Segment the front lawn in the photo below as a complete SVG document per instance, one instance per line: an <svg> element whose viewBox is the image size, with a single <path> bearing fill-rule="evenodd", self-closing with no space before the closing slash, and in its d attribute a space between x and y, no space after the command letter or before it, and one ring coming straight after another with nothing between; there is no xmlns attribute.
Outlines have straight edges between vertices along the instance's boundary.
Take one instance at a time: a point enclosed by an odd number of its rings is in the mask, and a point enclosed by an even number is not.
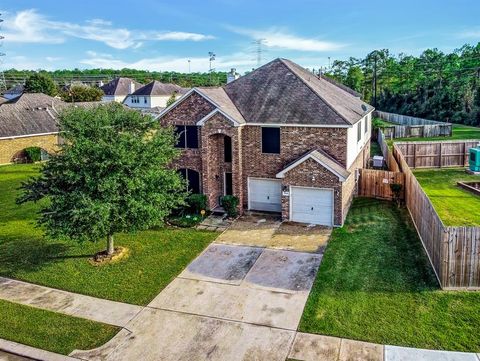
<svg viewBox="0 0 480 361"><path fill-rule="evenodd" d="M118 327L108 325L88 320L39 309L2 300L0 300L0 338L6 339L50 351L66 355L76 349L91 349L101 346L109 340L119 331Z"/></svg>
<svg viewBox="0 0 480 361"><path fill-rule="evenodd" d="M478 333L480 326L480 292L446 292L440 290L417 235L404 209L400 210L391 203L363 198L355 199L344 227L335 229L325 253L299 327L300 331L354 339L377 343L421 348L479 352L480 348Z"/></svg>
<svg viewBox="0 0 480 361"><path fill-rule="evenodd" d="M432 203L435 209L446 226L480 226L480 197L457 186L457 181L479 181L480 177L467 174L464 168L450 168L448 169L417 169L413 170L415 176Z"/></svg>
<svg viewBox="0 0 480 361"><path fill-rule="evenodd" d="M116 245L129 248L129 257L118 262L101 266L92 266L88 259L97 252L105 248L105 240L95 243L87 243L65 242L45 239L42 235L42 230L35 227L34 220L40 205L30 204L16 205L15 200L20 182L37 173L39 165L11 165L0 167L0 203L2 207L0 214L0 275L25 281L98 297L135 304L145 305L156 295L195 257L218 235L212 232L187 229L165 228L140 232L136 234L116 234Z"/></svg>

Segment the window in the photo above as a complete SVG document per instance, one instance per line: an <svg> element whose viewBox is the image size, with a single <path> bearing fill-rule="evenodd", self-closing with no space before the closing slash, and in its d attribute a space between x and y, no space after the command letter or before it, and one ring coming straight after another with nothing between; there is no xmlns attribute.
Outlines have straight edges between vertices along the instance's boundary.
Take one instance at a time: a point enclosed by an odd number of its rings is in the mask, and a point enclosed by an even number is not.
<svg viewBox="0 0 480 361"><path fill-rule="evenodd" d="M280 154L280 128L264 127L262 130L262 153L267 153Z"/></svg>
<svg viewBox="0 0 480 361"><path fill-rule="evenodd" d="M233 195L233 186L232 173L227 172L226 174L225 172L225 184L224 191L225 195Z"/></svg>
<svg viewBox="0 0 480 361"><path fill-rule="evenodd" d="M178 137L178 141L176 145L177 148L198 148L198 126L193 126L175 125L175 132Z"/></svg>
<svg viewBox="0 0 480 361"><path fill-rule="evenodd" d="M359 123L358 121L357 128L357 142L359 142L361 140L362 136L362 125L361 120Z"/></svg>
<svg viewBox="0 0 480 361"><path fill-rule="evenodd" d="M200 176L199 172L196 171L191 169L179 169L179 173L181 174L183 178L187 180L187 190L191 192L192 193L200 193Z"/></svg>
<svg viewBox="0 0 480 361"><path fill-rule="evenodd" d="M147 97L144 97L144 104L147 104Z"/></svg>
<svg viewBox="0 0 480 361"><path fill-rule="evenodd" d="M368 131L368 125L369 121L368 117L366 118L365 119L365 133L369 132Z"/></svg>
<svg viewBox="0 0 480 361"><path fill-rule="evenodd" d="M227 162L232 162L232 147L231 138L227 136L225 136L224 139L224 161Z"/></svg>

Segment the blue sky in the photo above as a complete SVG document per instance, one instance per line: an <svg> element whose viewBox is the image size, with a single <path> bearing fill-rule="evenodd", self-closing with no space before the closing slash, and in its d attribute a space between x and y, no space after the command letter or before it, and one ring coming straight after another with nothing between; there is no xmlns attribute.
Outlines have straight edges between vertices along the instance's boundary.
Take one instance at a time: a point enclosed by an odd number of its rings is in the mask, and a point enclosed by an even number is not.
<svg viewBox="0 0 480 361"><path fill-rule="evenodd" d="M306 67L328 66L328 59L345 59L351 56L360 57L375 49L388 48L394 53L419 54L423 49L435 47L448 52L466 43L475 44L480 41L480 0L458 0L344 1L340 0L318 1L272 1L268 0L246 1L237 0L167 1L113 1L107 0L57 1L49 0L35 1L17 0L9 2L4 1L0 8L4 20L0 34L5 36L0 51L6 53L1 66L5 68L36 69L77 68L121 68L125 67L155 70L173 70L187 72L189 59L192 71L208 71L208 51L217 53L214 65L217 70L228 70L233 67L243 71L256 67L255 40L263 39L263 63L277 57L289 58Z"/></svg>

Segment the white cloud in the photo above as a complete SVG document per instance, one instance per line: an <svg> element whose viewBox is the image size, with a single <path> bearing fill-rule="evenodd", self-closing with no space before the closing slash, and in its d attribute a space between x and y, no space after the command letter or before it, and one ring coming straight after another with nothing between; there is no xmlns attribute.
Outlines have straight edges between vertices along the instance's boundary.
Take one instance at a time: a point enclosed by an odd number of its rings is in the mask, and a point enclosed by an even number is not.
<svg viewBox="0 0 480 361"><path fill-rule="evenodd" d="M480 39L480 28L473 28L475 29L466 30L462 32L461 32L457 35L461 38L465 38L465 39L469 38L476 39Z"/></svg>
<svg viewBox="0 0 480 361"><path fill-rule="evenodd" d="M207 72L209 68L209 62L208 57L193 57L189 58L185 57L180 58L172 56L166 56L150 58L145 58L133 61L128 61L116 59L109 54L99 54L91 51L87 52L88 58L81 60L80 63L95 68L107 68L120 69L124 68L141 69L153 71L171 71L188 72L188 60L190 60L191 72ZM255 66L255 61L250 54L237 53L225 56L218 56L213 64L215 69L221 71L231 70L229 68L245 69L249 69Z"/></svg>
<svg viewBox="0 0 480 361"><path fill-rule="evenodd" d="M285 29L272 28L265 30L254 30L228 26L227 29L228 29L238 34L245 35L256 40L262 39L265 46L272 48L281 49L301 51L318 52L335 51L345 46L345 44L321 40L314 38L307 38L288 33Z"/></svg>
<svg viewBox="0 0 480 361"><path fill-rule="evenodd" d="M214 37L210 35L206 35L202 34L185 32L167 32L163 33L159 33L154 35L154 39L159 40L165 40L186 41L188 40L193 41L200 41L214 39Z"/></svg>
<svg viewBox="0 0 480 361"><path fill-rule="evenodd" d="M53 44L65 42L67 38L78 38L101 42L113 48L118 49L137 48L142 45L145 41L199 41L213 39L214 36L196 33L174 31L168 32L163 32L148 30L133 30L125 28L118 28L113 26L112 22L102 19L91 19L82 24L49 20L47 17L39 13L35 9L21 10L12 16L6 14L4 26L5 30L4 34L6 42L29 43L49 43Z"/></svg>

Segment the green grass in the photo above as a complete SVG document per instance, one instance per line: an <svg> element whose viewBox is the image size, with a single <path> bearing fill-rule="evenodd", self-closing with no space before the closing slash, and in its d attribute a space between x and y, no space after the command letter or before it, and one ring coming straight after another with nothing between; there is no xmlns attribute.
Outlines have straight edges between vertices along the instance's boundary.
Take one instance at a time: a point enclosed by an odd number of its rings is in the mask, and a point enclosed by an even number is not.
<svg viewBox="0 0 480 361"><path fill-rule="evenodd" d="M428 196L441 219L446 226L480 226L480 197L457 186L457 181L480 181L480 177L467 174L464 168L452 168L448 169L441 169L413 170L415 176L425 192Z"/></svg>
<svg viewBox="0 0 480 361"><path fill-rule="evenodd" d="M75 317L60 314L2 300L0 300L0 338L6 339L50 351L62 354L67 355L75 349L89 349L101 346L114 336L118 332L119 328L112 326Z"/></svg>
<svg viewBox="0 0 480 361"><path fill-rule="evenodd" d="M370 144L371 145L370 150L370 157L372 157L376 155L383 155L382 151L381 150L380 145L375 141L371 141Z"/></svg>
<svg viewBox="0 0 480 361"><path fill-rule="evenodd" d="M380 118L374 118L373 117L372 122L374 128L385 127L390 127L396 125L398 125L397 124L389 122Z"/></svg>
<svg viewBox="0 0 480 361"><path fill-rule="evenodd" d="M38 204L15 205L15 200L20 182L38 173L38 165L11 165L0 167L0 203L2 207L0 214L0 275L52 287L102 298L135 304L145 305L156 295L195 257L218 235L214 232L169 228L144 231L136 234L116 234L116 245L129 248L129 257L118 262L101 266L92 266L88 259L97 252L105 248L105 240L98 243L84 243L50 240L43 237L41 229L35 227L35 217L39 208Z"/></svg>
<svg viewBox="0 0 480 361"><path fill-rule="evenodd" d="M334 336L385 344L424 348L476 352L480 351L478 332L480 328L480 292L452 292L440 291L422 247L405 211L389 203L370 199L359 198L355 200L344 227L334 230L325 253L311 293L307 302L299 327L300 331Z"/></svg>

